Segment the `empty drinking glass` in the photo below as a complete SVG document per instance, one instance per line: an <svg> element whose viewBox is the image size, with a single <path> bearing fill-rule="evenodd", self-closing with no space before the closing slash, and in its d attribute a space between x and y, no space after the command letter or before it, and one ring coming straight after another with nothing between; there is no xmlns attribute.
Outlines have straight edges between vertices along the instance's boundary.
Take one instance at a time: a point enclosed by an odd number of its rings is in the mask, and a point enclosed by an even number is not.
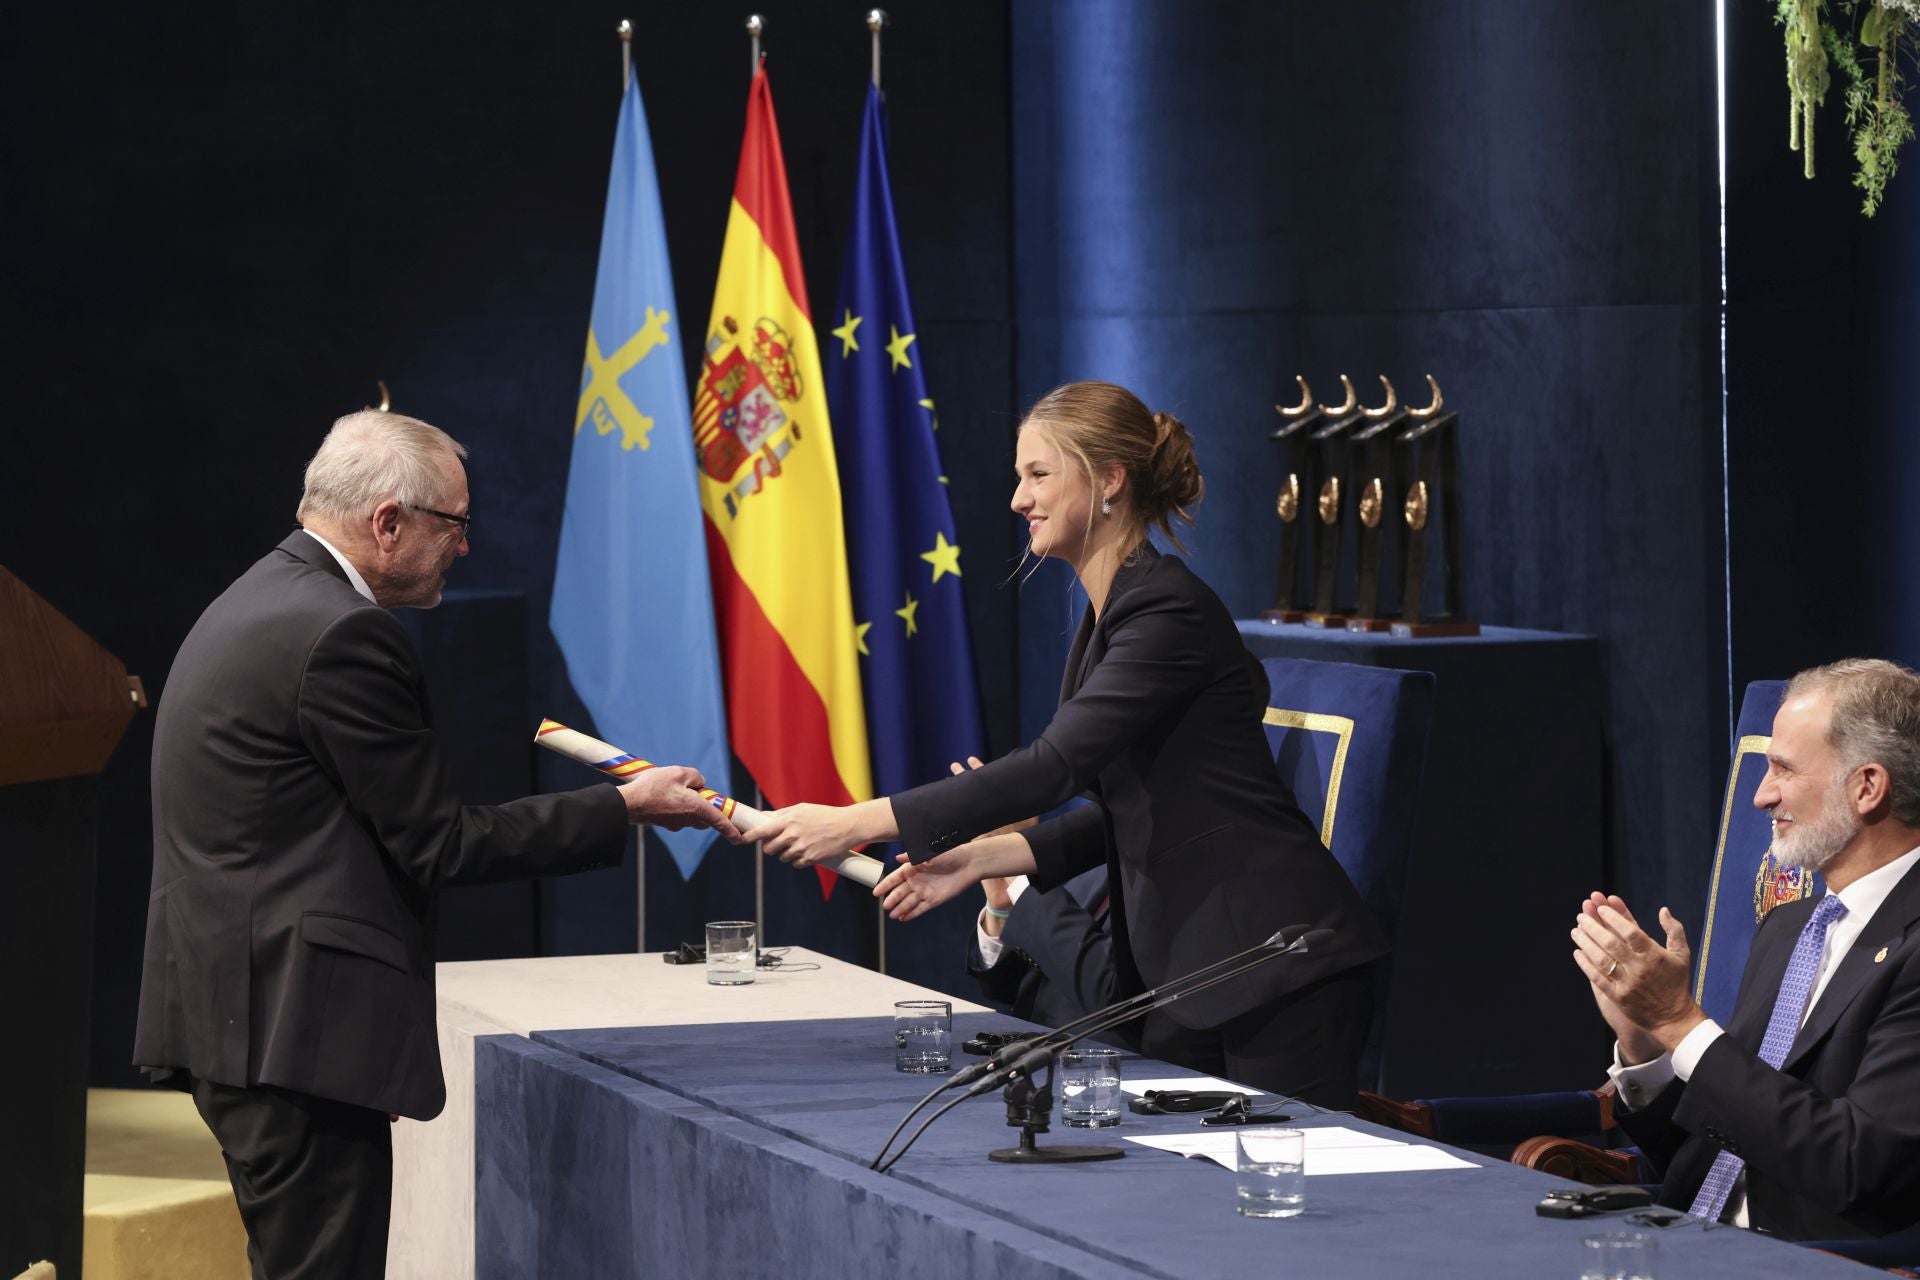
<svg viewBox="0 0 1920 1280"><path fill-rule="evenodd" d="M1608 1232L1582 1237L1580 1280L1654 1280L1657 1257L1657 1242L1649 1234L1637 1232Z"/></svg>
<svg viewBox="0 0 1920 1280"><path fill-rule="evenodd" d="M1065 1050L1060 1056L1061 1113L1066 1126L1095 1128L1116 1126L1120 1122L1122 1090L1119 1051L1097 1046L1079 1046Z"/></svg>
<svg viewBox="0 0 1920 1280"><path fill-rule="evenodd" d="M707 947L706 980L710 985L745 985L754 981L757 962L756 927L753 921L719 921L706 924L706 943Z"/></svg>
<svg viewBox="0 0 1920 1280"><path fill-rule="evenodd" d="M1305 1133L1299 1129L1244 1129L1236 1132L1237 1182L1237 1209L1242 1215L1258 1218L1285 1218L1299 1215L1304 1209L1305 1174L1304 1167Z"/></svg>
<svg viewBox="0 0 1920 1280"><path fill-rule="evenodd" d="M912 1073L948 1072L951 1062L950 1040L952 1019L951 1002L936 1000L908 1000L894 1003L894 1030L897 1071Z"/></svg>

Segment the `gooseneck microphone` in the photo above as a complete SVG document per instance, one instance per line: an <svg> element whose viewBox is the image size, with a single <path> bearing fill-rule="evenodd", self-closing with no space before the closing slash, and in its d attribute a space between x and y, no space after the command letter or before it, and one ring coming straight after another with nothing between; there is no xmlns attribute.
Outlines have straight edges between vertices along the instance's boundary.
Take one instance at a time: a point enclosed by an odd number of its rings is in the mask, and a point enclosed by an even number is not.
<svg viewBox="0 0 1920 1280"><path fill-rule="evenodd" d="M890 1168L935 1121L958 1104L1030 1075L1077 1041L1100 1033L1242 974L1280 956L1305 954L1335 936L1335 930L1302 924L1285 927L1257 945L1036 1036L1014 1041L986 1060L964 1067L919 1101L896 1126L869 1167L879 1172ZM966 1091L934 1112L889 1159L888 1150L913 1117L943 1092L966 1085ZM1031 1151L1030 1134L1023 1137L1023 1147Z"/></svg>

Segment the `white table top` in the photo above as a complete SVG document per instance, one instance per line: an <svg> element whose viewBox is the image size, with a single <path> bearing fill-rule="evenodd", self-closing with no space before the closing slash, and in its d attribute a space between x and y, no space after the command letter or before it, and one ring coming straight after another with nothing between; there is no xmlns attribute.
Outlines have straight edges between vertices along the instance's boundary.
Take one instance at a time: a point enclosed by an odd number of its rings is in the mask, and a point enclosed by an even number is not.
<svg viewBox="0 0 1920 1280"><path fill-rule="evenodd" d="M894 1001L923 998L951 999L956 1012L981 1012L986 1007L923 988L800 947L785 948L786 968L760 969L753 984L734 987L709 986L703 965L665 965L659 953L623 954L443 963L437 966L437 990L443 1023L483 1022L523 1036L541 1030L874 1016L890 1015Z"/></svg>

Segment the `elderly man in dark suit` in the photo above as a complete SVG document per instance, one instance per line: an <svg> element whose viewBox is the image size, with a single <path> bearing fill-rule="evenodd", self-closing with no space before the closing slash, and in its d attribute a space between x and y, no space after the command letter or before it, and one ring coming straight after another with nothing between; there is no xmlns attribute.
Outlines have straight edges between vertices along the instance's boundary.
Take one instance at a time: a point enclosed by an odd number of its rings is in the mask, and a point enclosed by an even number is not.
<svg viewBox="0 0 1920 1280"><path fill-rule="evenodd" d="M1665 944L1643 932L1621 899L1594 894L1583 906L1573 933L1576 960L1617 1040L1615 1072L1627 1129L1664 1173L1661 1201L1694 1214L1803 1240L1872 1237L1920 1229L1920 872L1920 676L1887 661L1851 660L1800 673L1789 685L1774 723L1766 776L1754 802L1772 814L1775 858L1822 874L1827 893L1770 911L1755 937L1732 1018L1722 1029L1689 996L1690 953L1684 929L1665 907L1659 912Z"/></svg>
<svg viewBox="0 0 1920 1280"><path fill-rule="evenodd" d="M632 822L713 827L736 841L739 834L698 796L699 773L679 766L654 769L629 782L487 807L462 806L432 726L416 652L389 609L437 605L447 568L468 549L469 500L461 446L428 423L370 410L337 421L309 465L296 530L207 608L176 655L157 714L152 767L154 866L134 1062L159 1074L181 1074L225 1153L257 1278L380 1276L384 1271L391 1184L390 1117L433 1118L446 1099L437 1047L432 942L435 897L440 884L577 872L620 862Z"/></svg>

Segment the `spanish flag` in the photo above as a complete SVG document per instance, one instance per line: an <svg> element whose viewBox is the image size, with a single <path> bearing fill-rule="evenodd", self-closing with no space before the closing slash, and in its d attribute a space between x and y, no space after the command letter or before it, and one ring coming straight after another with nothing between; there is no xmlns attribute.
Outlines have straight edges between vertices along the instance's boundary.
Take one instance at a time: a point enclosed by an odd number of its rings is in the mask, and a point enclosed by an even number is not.
<svg viewBox="0 0 1920 1280"><path fill-rule="evenodd" d="M857 659L861 646L853 617L836 456L769 83L763 66L752 77L742 149L694 406L693 424L732 746L773 807L807 801L842 805L871 797L868 749ZM836 876L822 870L823 893L830 893Z"/></svg>

